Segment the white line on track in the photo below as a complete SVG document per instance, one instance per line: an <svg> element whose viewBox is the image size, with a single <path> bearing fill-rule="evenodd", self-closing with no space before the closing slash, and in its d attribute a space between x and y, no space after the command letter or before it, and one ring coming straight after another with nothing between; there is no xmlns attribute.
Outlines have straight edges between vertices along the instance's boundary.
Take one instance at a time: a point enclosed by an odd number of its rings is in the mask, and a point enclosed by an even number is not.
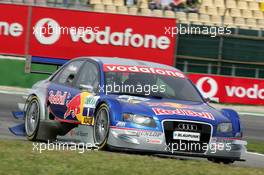
<svg viewBox="0 0 264 175"><path fill-rule="evenodd" d="M258 113L242 112L239 112L239 114L244 115L258 116L264 117L264 114Z"/></svg>
<svg viewBox="0 0 264 175"><path fill-rule="evenodd" d="M23 61L27 59L23 57L10 56L0 55L0 58L3 59L16 60L22 60Z"/></svg>
<svg viewBox="0 0 264 175"><path fill-rule="evenodd" d="M264 154L257 153L253 152L250 152L246 151L247 154L255 155L259 156L263 156L264 158Z"/></svg>
<svg viewBox="0 0 264 175"><path fill-rule="evenodd" d="M0 90L0 94L4 94L17 95L27 95L27 93L25 92L20 92L12 91Z"/></svg>

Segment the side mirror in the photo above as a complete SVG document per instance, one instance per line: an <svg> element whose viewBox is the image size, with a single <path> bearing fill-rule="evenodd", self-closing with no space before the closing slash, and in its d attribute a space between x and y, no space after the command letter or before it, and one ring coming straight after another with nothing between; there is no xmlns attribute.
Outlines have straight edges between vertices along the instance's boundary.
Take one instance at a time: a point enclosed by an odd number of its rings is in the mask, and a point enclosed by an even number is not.
<svg viewBox="0 0 264 175"><path fill-rule="evenodd" d="M94 89L93 86L90 85L80 84L79 88L83 91L86 91L90 93L94 93Z"/></svg>

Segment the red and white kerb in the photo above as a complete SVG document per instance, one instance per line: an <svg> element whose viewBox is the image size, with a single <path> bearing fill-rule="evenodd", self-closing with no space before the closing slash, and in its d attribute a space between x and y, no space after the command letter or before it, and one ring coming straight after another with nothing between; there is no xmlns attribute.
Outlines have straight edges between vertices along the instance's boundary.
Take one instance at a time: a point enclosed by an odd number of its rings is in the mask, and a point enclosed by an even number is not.
<svg viewBox="0 0 264 175"><path fill-rule="evenodd" d="M104 64L103 68L104 72L124 72L141 73L157 74L161 75L177 77L182 78L186 78L186 76L182 73L180 71L174 70L170 70L159 68L155 68L143 66L130 66L124 65L108 64Z"/></svg>

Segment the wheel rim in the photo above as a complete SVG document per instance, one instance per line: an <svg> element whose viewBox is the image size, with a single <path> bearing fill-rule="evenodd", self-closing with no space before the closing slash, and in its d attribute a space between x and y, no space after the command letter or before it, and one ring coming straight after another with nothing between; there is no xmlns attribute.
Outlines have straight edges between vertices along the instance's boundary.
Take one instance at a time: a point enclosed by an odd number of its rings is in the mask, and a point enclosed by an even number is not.
<svg viewBox="0 0 264 175"><path fill-rule="evenodd" d="M39 109L38 102L34 100L34 101L31 102L28 108L26 115L26 128L25 126L26 131L29 136L33 135L33 134L35 131L38 123L39 113Z"/></svg>
<svg viewBox="0 0 264 175"><path fill-rule="evenodd" d="M99 145L99 146L103 144L106 139L108 131L108 110L104 108L100 110L96 118L96 120L94 128L95 139L95 143Z"/></svg>

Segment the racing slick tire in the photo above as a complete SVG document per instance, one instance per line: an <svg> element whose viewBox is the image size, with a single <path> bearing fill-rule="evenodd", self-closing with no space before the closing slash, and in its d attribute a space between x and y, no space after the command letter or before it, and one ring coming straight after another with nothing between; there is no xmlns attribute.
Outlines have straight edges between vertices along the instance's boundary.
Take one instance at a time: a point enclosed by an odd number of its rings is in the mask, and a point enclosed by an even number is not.
<svg viewBox="0 0 264 175"><path fill-rule="evenodd" d="M107 148L107 143L109 131L110 125L110 117L109 108L106 104L102 104L98 109L97 113L96 111L93 133L94 143L95 143L99 150L106 150Z"/></svg>
<svg viewBox="0 0 264 175"><path fill-rule="evenodd" d="M34 97L31 97L26 109L25 116L25 127L26 135L28 139L28 140L32 141L36 141L37 134L39 129L40 117L40 105L37 97L36 96L32 96Z"/></svg>
<svg viewBox="0 0 264 175"><path fill-rule="evenodd" d="M208 160L214 163L219 163L220 164L221 163L226 164L230 164L234 163L234 160L229 159L217 158L208 158Z"/></svg>

